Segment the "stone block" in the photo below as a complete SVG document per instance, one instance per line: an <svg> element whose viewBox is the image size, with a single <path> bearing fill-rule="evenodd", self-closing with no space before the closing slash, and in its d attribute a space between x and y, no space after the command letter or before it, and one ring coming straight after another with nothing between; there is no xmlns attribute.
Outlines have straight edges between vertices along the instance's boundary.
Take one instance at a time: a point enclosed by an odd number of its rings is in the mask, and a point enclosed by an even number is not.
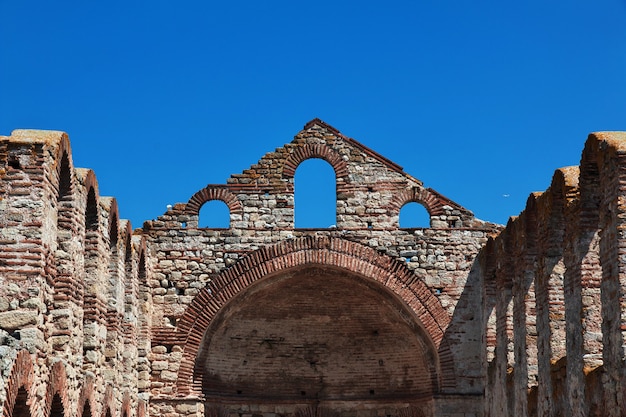
<svg viewBox="0 0 626 417"><path fill-rule="evenodd" d="M29 310L14 310L12 311L7 311L0 313L0 328L8 331L12 331L28 326L37 324L38 318L38 312Z"/></svg>

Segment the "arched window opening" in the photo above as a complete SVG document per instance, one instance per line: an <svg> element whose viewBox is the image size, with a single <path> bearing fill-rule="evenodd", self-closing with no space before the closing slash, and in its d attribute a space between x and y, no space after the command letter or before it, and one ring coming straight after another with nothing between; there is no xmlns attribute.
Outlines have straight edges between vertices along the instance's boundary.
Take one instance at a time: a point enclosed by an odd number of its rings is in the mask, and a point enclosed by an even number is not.
<svg viewBox="0 0 626 417"><path fill-rule="evenodd" d="M82 412L81 417L92 417L92 414L89 402L86 402L83 408Z"/></svg>
<svg viewBox="0 0 626 417"><path fill-rule="evenodd" d="M64 408L62 400L58 393L54 395L51 406L50 413L50 417L64 417Z"/></svg>
<svg viewBox="0 0 626 417"><path fill-rule="evenodd" d="M131 280L133 269L132 249L132 245L131 234L127 233L125 238L124 249L125 252L124 257L124 263L125 273L128 280Z"/></svg>
<svg viewBox="0 0 626 417"><path fill-rule="evenodd" d="M230 228L230 211L226 203L220 200L210 200L203 204L199 212L198 227L205 228Z"/></svg>
<svg viewBox="0 0 626 417"><path fill-rule="evenodd" d="M28 394L24 386L23 386L18 389L18 391L13 408L12 417L30 417L31 415L29 407L27 403Z"/></svg>
<svg viewBox="0 0 626 417"><path fill-rule="evenodd" d="M142 251L138 264L138 280L140 284L142 284L146 282L146 266L144 253Z"/></svg>
<svg viewBox="0 0 626 417"><path fill-rule="evenodd" d="M113 217L111 218L110 239L110 248L113 253L117 253L117 246L119 233L118 226L118 219L116 214L113 214Z"/></svg>
<svg viewBox="0 0 626 417"><path fill-rule="evenodd" d="M399 216L399 224L400 228L430 228L430 215L424 206L416 202L409 202L401 208Z"/></svg>
<svg viewBox="0 0 626 417"><path fill-rule="evenodd" d="M98 213L97 202L94 188L90 188L87 199L87 205L85 215L85 228L88 230L94 231L98 229Z"/></svg>
<svg viewBox="0 0 626 417"><path fill-rule="evenodd" d="M59 200L63 200L67 196L71 195L71 175L70 171L69 158L66 152L62 157L61 162L59 182L59 188L58 192Z"/></svg>
<svg viewBox="0 0 626 417"><path fill-rule="evenodd" d="M336 178L335 171L329 163L321 159L314 158L303 161L296 170L294 181L294 206L295 204L294 219L295 227L300 228L328 228L335 227L336 223Z"/></svg>

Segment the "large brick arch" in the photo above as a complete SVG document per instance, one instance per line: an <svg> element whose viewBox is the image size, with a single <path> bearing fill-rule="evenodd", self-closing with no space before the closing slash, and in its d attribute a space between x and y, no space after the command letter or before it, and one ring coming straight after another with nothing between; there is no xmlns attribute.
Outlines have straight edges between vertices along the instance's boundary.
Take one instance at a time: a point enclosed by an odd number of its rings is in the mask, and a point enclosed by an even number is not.
<svg viewBox="0 0 626 417"><path fill-rule="evenodd" d="M235 194L228 190L227 186L221 185L207 185L207 186L193 195L185 206L185 213L189 215L198 215L203 204L209 201L216 200L223 201L229 209L231 214L243 214L243 208L240 202L237 198Z"/></svg>
<svg viewBox="0 0 626 417"><path fill-rule="evenodd" d="M248 255L239 262L213 278L195 298L179 321L178 330L180 339L185 340L184 350L178 377L177 387L179 395L200 394L202 380L194 377L194 366L200 351L204 335L216 314L231 300L255 282L268 276L303 266L312 265L328 266L347 271L378 283L402 301L413 313L431 340L439 357L440 387L448 389L455 386L454 360L444 334L450 320L448 313L444 310L439 301L422 281L402 263L369 247L339 238L311 236L285 241L275 245L262 248Z"/></svg>
<svg viewBox="0 0 626 417"><path fill-rule="evenodd" d="M328 162L333 168L336 174L337 179L348 179L348 171L346 161L335 151L328 146L323 144L306 144L295 149L284 162L283 171L283 176L286 178L293 178L296 170L300 163L308 159L315 158L319 158Z"/></svg>
<svg viewBox="0 0 626 417"><path fill-rule="evenodd" d="M12 417L18 394L19 389L23 387L28 394L29 399L31 396L31 392L34 375L33 365L31 357L28 351L24 350L20 350L17 354L12 366L10 375L6 382L6 389L5 393L6 397L2 411L2 415L6 417ZM31 406L31 415L33 415L32 410L32 403Z"/></svg>

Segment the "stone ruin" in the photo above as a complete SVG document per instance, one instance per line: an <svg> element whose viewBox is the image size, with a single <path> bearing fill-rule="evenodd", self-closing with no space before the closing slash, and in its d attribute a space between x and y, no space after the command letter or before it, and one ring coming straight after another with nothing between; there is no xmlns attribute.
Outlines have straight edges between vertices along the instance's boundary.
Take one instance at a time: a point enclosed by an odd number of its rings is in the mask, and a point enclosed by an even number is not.
<svg viewBox="0 0 626 417"><path fill-rule="evenodd" d="M389 160L316 118L284 146L268 153L243 173L233 175L223 184L211 184L136 230L119 217L115 198L100 196L94 171L74 167L68 136L63 132L19 130L0 138L0 410L3 417L81 417L210 416L252 417L331 416L335 417L448 416L626 416L624 350L626 331L626 132L591 133L584 148L580 166L557 169L547 191L530 195L525 210L504 227L476 219L472 212L428 187ZM336 226L324 229L301 229L294 227L294 175L300 163L311 158L321 158L334 168L336 184ZM225 202L231 215L229 228L198 228L199 208L213 199ZM430 228L399 228L399 209L411 202L422 204L430 216Z"/></svg>

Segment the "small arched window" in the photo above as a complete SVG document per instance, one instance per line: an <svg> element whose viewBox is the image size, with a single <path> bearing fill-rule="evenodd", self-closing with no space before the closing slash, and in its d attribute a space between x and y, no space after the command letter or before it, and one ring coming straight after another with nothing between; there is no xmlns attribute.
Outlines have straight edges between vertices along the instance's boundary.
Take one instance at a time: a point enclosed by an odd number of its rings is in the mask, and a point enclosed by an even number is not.
<svg viewBox="0 0 626 417"><path fill-rule="evenodd" d="M329 163L321 159L314 158L303 161L296 170L294 180L294 204L295 206L294 217L295 228L327 228L336 226L336 178L335 171Z"/></svg>
<svg viewBox="0 0 626 417"><path fill-rule="evenodd" d="M198 227L203 228L230 228L230 211L226 203L220 200L211 200L204 203L200 209L198 220Z"/></svg>
<svg viewBox="0 0 626 417"><path fill-rule="evenodd" d="M402 207L399 214L399 228L430 228L430 215L424 206L416 202L409 202Z"/></svg>

